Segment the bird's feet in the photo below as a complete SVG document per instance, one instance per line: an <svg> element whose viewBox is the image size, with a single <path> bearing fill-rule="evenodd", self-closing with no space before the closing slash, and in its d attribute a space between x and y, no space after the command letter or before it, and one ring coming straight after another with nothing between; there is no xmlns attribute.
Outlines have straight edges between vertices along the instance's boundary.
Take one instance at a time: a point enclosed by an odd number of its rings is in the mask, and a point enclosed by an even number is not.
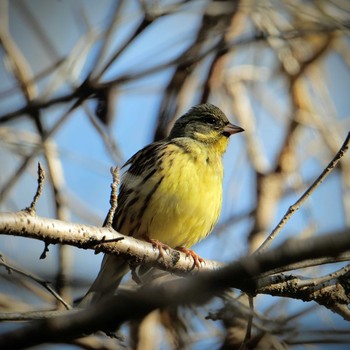
<svg viewBox="0 0 350 350"><path fill-rule="evenodd" d="M158 258L162 257L163 258L166 251L168 251L169 253L170 249L169 246L163 243L158 240L149 238L147 235L142 235L143 239L148 242L151 243L154 249L158 249L159 253L159 254Z"/></svg>
<svg viewBox="0 0 350 350"><path fill-rule="evenodd" d="M196 267L199 269L202 263L205 263L205 260L202 258L192 250L189 249L181 246L179 246L175 248L175 249L182 252L186 254L186 258L187 257L191 256L193 259L194 263L194 267Z"/></svg>

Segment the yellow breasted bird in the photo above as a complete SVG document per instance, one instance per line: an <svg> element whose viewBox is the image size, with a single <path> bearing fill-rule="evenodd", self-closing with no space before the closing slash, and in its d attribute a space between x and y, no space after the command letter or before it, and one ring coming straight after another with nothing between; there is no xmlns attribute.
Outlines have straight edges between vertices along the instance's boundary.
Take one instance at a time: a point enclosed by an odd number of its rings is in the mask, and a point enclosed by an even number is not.
<svg viewBox="0 0 350 350"><path fill-rule="evenodd" d="M202 260L188 248L207 236L211 232L219 217L222 204L222 186L223 172L222 157L228 145L229 136L243 131L243 129L230 123L224 113L217 107L211 104L202 104L193 107L184 115L176 121L168 137L145 147L128 160L124 166L130 166L122 178L117 208L113 222L113 227L120 233L149 241L161 250L166 245L180 250L192 256L196 265ZM99 274L80 304L82 306L96 302L105 296L113 294L123 277L128 271L129 265L121 256L105 255L103 259Z"/></svg>

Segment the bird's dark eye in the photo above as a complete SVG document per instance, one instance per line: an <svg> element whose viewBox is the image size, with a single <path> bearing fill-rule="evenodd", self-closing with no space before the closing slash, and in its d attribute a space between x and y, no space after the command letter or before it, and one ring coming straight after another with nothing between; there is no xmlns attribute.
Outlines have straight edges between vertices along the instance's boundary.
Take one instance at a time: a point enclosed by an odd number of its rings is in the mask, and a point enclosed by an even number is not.
<svg viewBox="0 0 350 350"><path fill-rule="evenodd" d="M217 120L215 117L210 116L205 116L203 119L204 122L210 124L214 124L218 121Z"/></svg>

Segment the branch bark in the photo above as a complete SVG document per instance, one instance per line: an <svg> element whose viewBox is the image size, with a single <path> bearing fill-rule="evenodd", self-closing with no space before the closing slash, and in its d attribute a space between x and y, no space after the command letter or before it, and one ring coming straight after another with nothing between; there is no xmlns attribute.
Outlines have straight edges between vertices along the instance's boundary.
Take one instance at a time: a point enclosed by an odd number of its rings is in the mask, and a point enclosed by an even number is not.
<svg viewBox="0 0 350 350"><path fill-rule="evenodd" d="M173 273L181 274L199 271L194 269L193 259L187 257L184 253L171 249L168 254L164 254L164 257L159 258L159 253L150 243L136 239L132 237L122 235L111 228L104 228L91 226L34 216L22 211L17 213L0 213L0 234L20 236L39 240L43 241L47 244L65 244L85 249L93 249L96 253L103 252L109 254L121 254L133 263L157 267ZM206 260L200 270L214 270L224 265L217 262Z"/></svg>
<svg viewBox="0 0 350 350"><path fill-rule="evenodd" d="M35 322L14 331L9 332L0 336L0 348L5 347L13 349L18 349L48 342L53 343L66 341L77 338L83 334L94 332L101 329L106 330L114 329L126 321L139 318L158 308L173 306L195 304L203 304L215 295L222 293L225 289L233 287L253 291L256 287L256 277L273 269L285 265L312 258L318 258L330 254L335 256L350 249L350 237L349 232L326 235L300 240L290 240L275 249L259 254L248 256L217 271L205 272L199 274L190 279L183 279L156 286L148 286L141 288L134 292L121 293L116 297L109 298L96 305L84 310L71 312L67 311L65 315Z"/></svg>

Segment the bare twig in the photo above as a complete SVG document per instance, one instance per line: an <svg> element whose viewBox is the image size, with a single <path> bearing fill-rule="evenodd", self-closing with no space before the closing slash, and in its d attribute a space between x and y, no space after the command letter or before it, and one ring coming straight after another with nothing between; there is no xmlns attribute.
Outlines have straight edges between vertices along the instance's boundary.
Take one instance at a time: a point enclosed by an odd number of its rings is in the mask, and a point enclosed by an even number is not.
<svg viewBox="0 0 350 350"><path fill-rule="evenodd" d="M98 76L100 70L103 62L108 52L109 46L113 36L113 34L116 29L121 23L123 6L125 6L125 3L121 1L116 3L113 11L113 15L111 16L111 20L103 36L102 41L103 42L96 56L95 61L93 64L93 68L89 74L89 78L93 80L95 79L95 75ZM102 75L103 71L101 74Z"/></svg>
<svg viewBox="0 0 350 350"><path fill-rule="evenodd" d="M127 258L134 259L137 264L148 264L174 273L181 274L192 271L193 263L191 259L186 259L186 255L178 251L170 249L168 254L164 254L163 259L158 259L158 252L154 250L151 244L119 233L112 229L66 222L29 215L22 212L12 214L10 213L0 213L0 234L20 236L41 240L53 244L66 244L86 249L96 249L108 254L123 254ZM318 263L315 264L322 264L349 260L348 248L344 247L343 254L334 255L332 251L326 252L320 259L316 259L311 255L305 259L291 263L286 262L279 268L274 268L269 273L276 273L309 266L314 266L313 259ZM225 264L207 260L200 270L217 270ZM340 235L350 236L348 230L340 232L332 232L333 236Z"/></svg>
<svg viewBox="0 0 350 350"><path fill-rule="evenodd" d="M315 280L316 284L310 283L312 279L307 279L307 284L303 285L304 277L293 275L282 275L259 278L257 281L256 294L265 294L275 296L279 296L307 301L314 301L321 305L342 316L345 320L350 321L350 312L347 306L350 302L350 299L347 293L347 281L348 279L346 275L340 275L338 278L332 279L325 277L323 282L318 283L317 279ZM340 274L340 272L337 271L336 274Z"/></svg>
<svg viewBox="0 0 350 350"><path fill-rule="evenodd" d="M45 172L40 162L38 162L38 177L37 182L38 180L38 186L35 194L33 198L33 200L28 208L25 209L25 211L29 213L31 215L35 215L36 211L35 207L40 196L41 196L45 178Z"/></svg>
<svg viewBox="0 0 350 350"><path fill-rule="evenodd" d="M5 157L14 167L4 168L2 194L15 194L15 184L22 180L31 158L47 153L48 139L41 139L29 148L17 138L24 119L41 119L44 132L52 127L57 120L54 115L61 107L67 110L77 99L94 101L78 105L87 110L87 116L112 156L114 165L120 163L117 146L110 135L112 124L119 116L118 111L125 108L130 93L157 94L164 120L160 120L159 137L165 136L171 124L188 105L207 100L229 111L228 106L240 106L240 112L250 111L247 124L248 147L237 149L240 157L251 156L242 168L232 162L226 163L238 175L256 172L257 191L245 179L251 179L250 175L241 182L229 177L224 185L225 200L222 218L228 217L246 203L252 214L241 215L252 232L249 241L250 253L257 249L278 222L273 222L276 211L290 193L300 192L288 206L296 201L311 184L298 172L315 155L322 164L321 172L330 159L323 165L325 153L336 154L349 121L339 103L341 86L329 83L334 76L334 65L322 66L321 62L334 54L334 47L347 39L349 7L340 1L296 2L285 0L276 6L270 1L259 3L208 0L204 2L177 1L175 5L139 0L134 7L121 0L108 8L103 18L86 13L86 25L72 35L70 44L86 29L87 34L69 54L62 54L62 47L49 40L42 21L32 15L32 6L16 4L11 17L6 11L0 11L1 23L8 28L4 46L5 58L10 58L13 85L1 95L6 98L0 124L11 120L15 131L2 140L10 152L16 150L15 159ZM216 287L224 283L252 294L262 285L266 294L284 296L267 315L265 302L255 306L264 310L264 320L259 311L231 312L226 340L236 331L232 324L242 321L236 349L242 342L247 329L248 316L254 314L250 340L241 345L247 348L268 348L259 341L272 336L278 349L284 347L286 339L296 343L301 339L305 343L321 340L337 343L338 332L322 336L322 324L317 335L308 334L299 313L291 322L282 316L289 298L307 300L331 293L331 298L324 298L324 302L336 302L327 308L350 320L348 305L337 301L346 291L348 274L345 270L314 278L299 276L282 276L281 272L304 267L349 260L350 250L333 257L330 244L322 257L315 257L314 246L302 260L299 249L294 250L296 261L277 254L268 261L259 260L262 255L268 256L271 247L262 253L254 255L250 265L242 257L240 268L244 273L227 275L219 281L220 270L208 285L199 283L193 295L183 294L183 305L214 295L222 296ZM35 233L48 246L52 241L60 245L60 252L71 248L64 245L67 241L79 248L123 255L133 267L148 264L183 275L187 271L181 253L171 252L166 261L153 262L152 248L143 242L136 242L109 229L97 229L68 223L69 218L57 217L65 223L33 217L25 213L16 217L23 222L11 232L33 235L33 222L38 224ZM28 342L63 342L72 336L87 314L68 314L66 321L50 315L44 322L30 322L31 330L23 333L23 325L18 324L12 340L18 343L4 342L4 347L28 347ZM89 316L94 328L103 319L113 313L119 322L139 314L144 317L150 309L169 305L180 304L181 295L171 287L149 299L147 288L139 293L139 299L121 297L120 304L112 302L99 314ZM19 15L26 19L27 35L40 45L37 49L52 61L59 57L65 57L46 78L35 100L35 87L41 74L36 76L31 72L35 65L30 55L18 55L13 47L21 48L16 36L10 37L12 27L7 24ZM202 323L207 331L189 334L198 330L198 307L184 311L193 319L183 322L189 335L173 337L162 334L161 343L175 341L178 348L188 347L204 338L220 337L223 331L209 322ZM348 222L349 168L346 157L337 166L337 177L331 187L343 180L343 191L331 191L341 218ZM312 229L307 232L299 227L295 230L300 238L316 228L324 232L324 218L319 218L319 202L314 209L309 199L302 207L306 214L299 218ZM52 296L40 285L20 275L2 276L21 287L40 292L41 300L52 304ZM191 22L164 34L166 42L158 41L145 46L142 41L153 37L154 31L176 24L184 13ZM21 309L9 294L0 296L6 308L18 312L2 316L14 319L30 320L30 314L19 314L19 311L34 310L34 306ZM101 343L93 345L86 338L75 340L74 345L90 349L115 348L118 344L107 346L101 336ZM349 225L335 228L328 221L329 233L338 238L336 229L349 236ZM226 191L228 185L237 188L247 201L235 201L233 194ZM298 158L300 140L310 134L315 135ZM0 213L0 235L12 223ZM235 98L225 93L222 79L229 77L227 85L235 90ZM12 196L1 205L17 208L18 197ZM28 97L26 103L14 106L12 98L21 95ZM349 47L344 43L342 60L349 64ZM137 334L130 332L127 340L137 345ZM263 271L252 280L250 276L260 268L264 262ZM205 268L219 268L221 264L209 262ZM97 102L96 116L89 110ZM48 179L51 173L49 163L45 168ZM135 48L138 54L127 63ZM61 203L60 195L49 199ZM160 270L170 279L180 279ZM236 215L227 224L240 220ZM270 91L269 96L261 95L261 91ZM111 194L110 213L114 206ZM61 189L53 183L53 191ZM64 82L65 89L57 90ZM117 290L124 294L125 287ZM345 71L342 65L337 72ZM105 220L111 222L112 214Z"/></svg>
<svg viewBox="0 0 350 350"><path fill-rule="evenodd" d="M34 99L37 95L37 87L33 79L33 75L31 67L28 62L25 56L21 51L19 47L16 43L11 36L9 28L9 9L9 5L7 1L2 1L0 5L1 7L0 41L2 49L6 58L8 62L8 66L17 80L27 101Z"/></svg>
<svg viewBox="0 0 350 350"><path fill-rule="evenodd" d="M186 256L176 251L170 250L169 255L165 254L163 259L158 260L158 254L149 243L137 240L131 237L121 235L111 229L91 227L29 216L22 212L17 214L0 214L0 232L4 234L13 234L40 239L52 243L64 243L73 245L83 248L91 248L91 241L95 242L99 250L109 254L121 254L139 264L145 264L163 269L182 275L191 271L192 264ZM303 291L298 287L297 278L292 281L289 277L285 281L285 288L282 287L283 276L260 277L260 273L265 273L284 266L288 266L293 263L327 256L330 252L334 256L346 251L350 250L350 237L347 231L313 238L308 240L304 240L300 243L295 240L287 243L278 250L274 250L275 253L267 263L271 268L265 266L261 269L254 265L245 265L245 270L259 278L253 281L244 279L232 280L232 287L239 288L248 293L262 293L300 299L305 301L314 300L336 312L343 310L341 306L344 300L339 299L339 303L330 303L328 292L330 288L335 288L333 282L326 285L322 279L321 284ZM207 260L201 271L217 269L221 265ZM122 242L106 243L106 240L123 238ZM248 258L244 258L240 260L242 263ZM346 314L342 311L343 317L347 318ZM334 294L335 299L341 297ZM309 246L313 244L313 251ZM299 255L298 260L294 255ZM220 269L216 273L221 274ZM299 296L298 291L303 292ZM307 256L304 250L308 251ZM295 292L291 291L293 287ZM321 244L324 239L325 243Z"/></svg>
<svg viewBox="0 0 350 350"><path fill-rule="evenodd" d="M151 18L145 16L139 25L135 30L125 41L121 46L112 56L97 75L96 80L100 80L110 67L117 59L127 48L133 41L136 38L152 23L155 18Z"/></svg>
<svg viewBox="0 0 350 350"><path fill-rule="evenodd" d="M3 186L0 192L0 201L4 201L9 192L15 184L21 175L25 170L32 159L34 157L42 150L42 145L38 144L32 151L32 153L25 157L21 165L17 169L14 174ZM44 142L50 138L65 122L76 108L79 107L85 97L77 100L53 125L50 130L46 132L41 141Z"/></svg>
<svg viewBox="0 0 350 350"><path fill-rule="evenodd" d="M331 280L337 279L342 276L346 275L350 270L350 265L347 265L342 268L336 271L321 277L320 277L301 280L295 285L299 288L303 288L303 287L320 285L321 284L327 282Z"/></svg>
<svg viewBox="0 0 350 350"><path fill-rule="evenodd" d="M103 300L99 304L75 313L67 311L66 315L40 321L4 334L0 335L0 347L6 346L12 349L19 349L36 345L42 343L62 341L73 339L83 334L90 333L100 329L107 330L114 329L128 320L141 318L148 314L155 309L179 305L202 304L208 301L212 296L222 292L229 287L236 287L244 280L248 289L250 280L252 288L254 284L254 277L287 263L293 263L310 257L319 258L331 250L335 256L346 249L350 249L350 236L345 234L338 234L290 241L270 251L248 256L220 270L200 274L190 279L173 281L166 285L144 287L132 293L121 293L117 296Z"/></svg>
<svg viewBox="0 0 350 350"><path fill-rule="evenodd" d="M60 296L60 295L53 290L49 285L49 282L45 281L29 272L25 271L24 269L20 269L6 262L3 256L4 255L0 255L0 265L4 266L5 268L9 270L14 271L36 282L42 286L47 290L59 301L65 306L67 310L71 310L71 306L64 301Z"/></svg>
<svg viewBox="0 0 350 350"><path fill-rule="evenodd" d="M123 156L121 151L118 145L113 138L106 128L104 127L105 125L102 126L101 124L94 115L91 110L85 102L83 105L84 110L92 125L95 129L101 138L104 143L106 148L109 152L110 155L113 162L118 162L123 163L122 158L123 160ZM113 117L115 117L113 112L112 111L113 108L109 108L111 109L107 112L113 114ZM109 93L112 94L111 90ZM109 97L110 99L113 97ZM111 102L108 103L111 104Z"/></svg>
<svg viewBox="0 0 350 350"><path fill-rule="evenodd" d="M56 218L65 221L69 221L70 216L69 214L68 203L65 197L65 189L66 187L63 166L57 152L57 148L53 139L42 143L48 171L56 212ZM71 301L71 296L68 279L71 260L70 247L66 246L60 246L58 250L58 269L56 277L55 287L62 297L68 301ZM48 250L49 245L45 243L45 247L43 253L40 257L40 259L44 259Z"/></svg>
<svg viewBox="0 0 350 350"><path fill-rule="evenodd" d="M39 259L44 260L42 259L46 259L47 255L45 254L49 252L49 246L50 244L46 242L45 243L44 249L43 251L39 258Z"/></svg>
<svg viewBox="0 0 350 350"><path fill-rule="evenodd" d="M343 144L336 155L324 170L321 174L313 183L294 204L290 206L288 210L281 220L271 233L257 250L254 254L260 253L264 251L269 247L273 240L280 232L286 223L291 217L309 197L314 191L323 181L336 166L339 161L345 154L349 147L350 139L350 132L349 132Z"/></svg>
<svg viewBox="0 0 350 350"><path fill-rule="evenodd" d="M289 265L283 267L278 269L275 269L269 272L270 275L277 274L283 272L300 269L305 268L312 267L339 262L343 262L350 261L350 252L344 252L336 257L326 256L322 258L316 259L312 259L304 260L303 262L299 262ZM343 231L349 234L350 234L349 230L348 230Z"/></svg>
<svg viewBox="0 0 350 350"><path fill-rule="evenodd" d="M248 320L247 322L245 336L243 341L239 349L239 350L243 350L246 349L247 344L251 338L252 334L252 329L254 313L254 301L253 297L249 296L248 295L249 304L249 308L251 312L248 315Z"/></svg>
<svg viewBox="0 0 350 350"><path fill-rule="evenodd" d="M110 208L106 218L103 226L106 227L111 228L113 223L113 219L118 205L118 190L120 182L119 175L119 168L117 167L115 168L111 167L110 171L112 175L113 181L111 185L110 206Z"/></svg>

